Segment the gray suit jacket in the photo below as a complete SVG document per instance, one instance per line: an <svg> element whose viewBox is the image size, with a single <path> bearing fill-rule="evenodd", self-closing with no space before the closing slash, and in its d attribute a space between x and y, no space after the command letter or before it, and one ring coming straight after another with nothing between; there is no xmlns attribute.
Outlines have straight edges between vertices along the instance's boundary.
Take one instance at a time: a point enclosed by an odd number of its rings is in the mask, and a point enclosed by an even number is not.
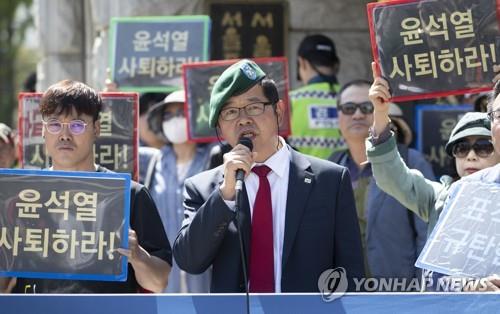
<svg viewBox="0 0 500 314"><path fill-rule="evenodd" d="M318 292L318 280L322 272L330 268L344 267L350 282L349 286L353 289L352 277L364 277L364 270L359 229L349 174L347 169L330 162L305 155L292 150L290 167L282 261L282 273L281 288L282 292ZM201 273L213 264L211 292L229 293L245 291L243 277L238 236L235 221L236 214L226 205L219 192L219 185L222 181L223 169L222 166L201 173L185 181L185 219L174 244L174 256L180 268L192 273ZM250 246L251 221L246 190L244 190L238 220L241 227L248 266L248 254Z"/></svg>

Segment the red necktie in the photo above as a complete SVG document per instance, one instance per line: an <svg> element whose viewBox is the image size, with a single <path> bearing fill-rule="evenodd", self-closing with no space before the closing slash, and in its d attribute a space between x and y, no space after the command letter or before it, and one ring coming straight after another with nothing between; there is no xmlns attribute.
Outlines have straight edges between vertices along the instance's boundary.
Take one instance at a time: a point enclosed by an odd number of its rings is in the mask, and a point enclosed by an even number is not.
<svg viewBox="0 0 500 314"><path fill-rule="evenodd" d="M251 170L259 176L259 187L257 192L253 209L252 222L251 242L250 263L250 292L256 292L261 293L270 292L274 292L275 285L274 280L274 260L273 237L273 218L272 211L271 190L267 175L272 169L264 165L255 167Z"/></svg>

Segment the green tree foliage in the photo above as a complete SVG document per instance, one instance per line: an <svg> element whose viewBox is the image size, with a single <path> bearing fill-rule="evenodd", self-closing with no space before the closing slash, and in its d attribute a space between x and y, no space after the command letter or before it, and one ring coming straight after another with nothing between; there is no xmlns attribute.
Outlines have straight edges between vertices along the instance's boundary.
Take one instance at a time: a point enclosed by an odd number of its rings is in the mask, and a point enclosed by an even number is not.
<svg viewBox="0 0 500 314"><path fill-rule="evenodd" d="M23 42L26 29L31 25L33 21L29 13L24 16L15 15L20 7L24 7L25 11L28 12L33 0L1 0L0 3L0 121L5 122L12 125L12 112L17 105L16 88L15 89L16 76L15 65L19 50Z"/></svg>

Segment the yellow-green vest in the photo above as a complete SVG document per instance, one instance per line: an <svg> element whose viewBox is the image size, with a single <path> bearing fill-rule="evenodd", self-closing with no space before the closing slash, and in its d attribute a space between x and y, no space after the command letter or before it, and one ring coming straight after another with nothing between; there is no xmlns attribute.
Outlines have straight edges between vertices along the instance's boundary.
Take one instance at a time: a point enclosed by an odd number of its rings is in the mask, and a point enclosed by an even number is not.
<svg viewBox="0 0 500 314"><path fill-rule="evenodd" d="M339 89L339 85L334 85L332 93L329 83L322 82L310 84L295 90L290 93L291 112L291 135L288 139L290 145L297 149L301 152L324 159L327 159L333 152L347 148L344 140L340 133L338 124L337 103L337 93Z"/></svg>

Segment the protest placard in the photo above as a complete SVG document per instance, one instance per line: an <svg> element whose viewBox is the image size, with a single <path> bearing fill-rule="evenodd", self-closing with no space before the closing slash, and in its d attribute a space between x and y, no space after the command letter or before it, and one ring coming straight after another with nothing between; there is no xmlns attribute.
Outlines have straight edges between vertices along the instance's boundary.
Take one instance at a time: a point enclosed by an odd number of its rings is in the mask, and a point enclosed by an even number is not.
<svg viewBox="0 0 500 314"><path fill-rule="evenodd" d="M113 173L50 171L42 170L0 169L0 202L2 210L0 212L0 275L18 277L121 281L125 281L127 277L127 258L118 253L116 248L128 248L128 239L130 200L130 175Z"/></svg>
<svg viewBox="0 0 500 314"><path fill-rule="evenodd" d="M167 16L163 17L128 17L112 18L111 23L110 48L110 63L112 80L117 84L120 90L144 92L166 92L178 89L182 86L182 64L208 60L209 44L210 20L208 16Z"/></svg>
<svg viewBox="0 0 500 314"><path fill-rule="evenodd" d="M438 223L429 238L417 261L416 266L449 275L462 276L474 278L478 278L500 273L500 183L483 183L476 181L461 181L455 190L451 203L446 207L441 215Z"/></svg>
<svg viewBox="0 0 500 314"><path fill-rule="evenodd" d="M373 57L379 68L382 76L388 80L392 91L393 101L398 101L438 97L452 94L475 93L491 89L494 74L493 65L498 64L500 37L497 19L497 0L421 0L402 0L367 4Z"/></svg>

